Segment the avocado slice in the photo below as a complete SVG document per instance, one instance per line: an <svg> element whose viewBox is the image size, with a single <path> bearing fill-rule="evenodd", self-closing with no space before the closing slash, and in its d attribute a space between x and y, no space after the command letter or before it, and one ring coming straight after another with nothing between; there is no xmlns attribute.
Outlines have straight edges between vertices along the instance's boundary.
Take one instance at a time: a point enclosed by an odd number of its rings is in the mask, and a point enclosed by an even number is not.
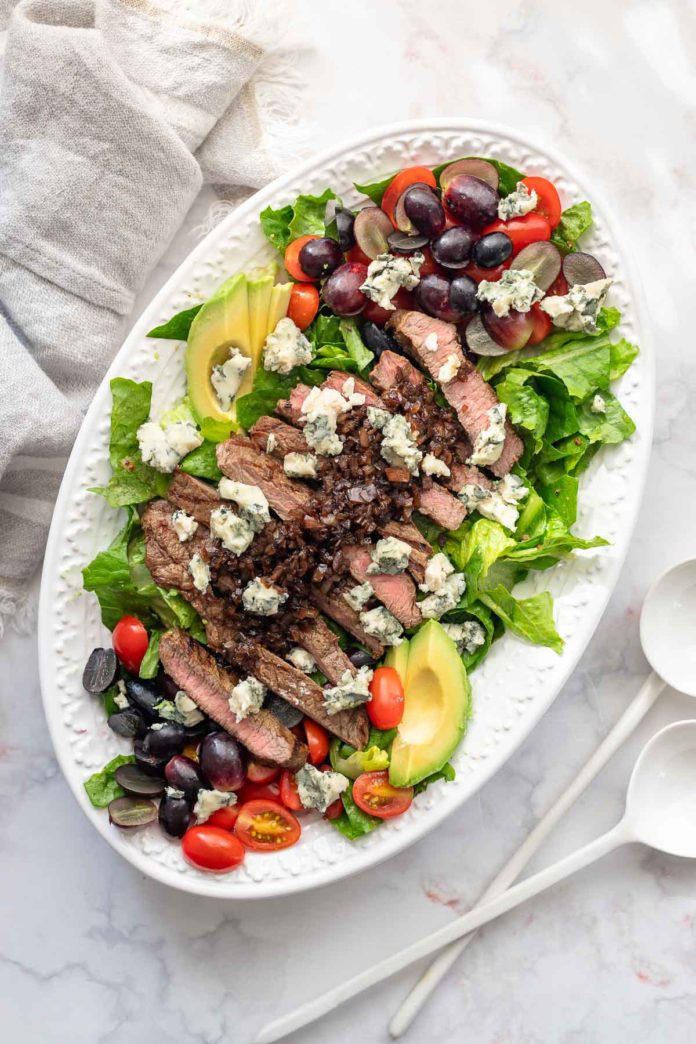
<svg viewBox="0 0 696 1044"><path fill-rule="evenodd" d="M247 277L250 336L253 365L246 374L239 392L240 395L246 394L250 389L253 382L253 374L260 363L264 343L269 331L269 310L271 302L275 275L277 271L277 266L276 262L271 262L267 267L252 270Z"/></svg>
<svg viewBox="0 0 696 1044"><path fill-rule="evenodd" d="M465 669L454 643L437 621L430 620L411 639L406 670L404 715L393 743L389 771L389 782L396 787L412 786L443 767L459 743L465 731L470 712L471 689Z"/></svg>
<svg viewBox="0 0 696 1044"><path fill-rule="evenodd" d="M294 285L292 282L283 284L277 284L272 288L271 301L268 316L267 335L274 331L279 321L287 315L290 297Z"/></svg>
<svg viewBox="0 0 696 1044"><path fill-rule="evenodd" d="M395 668L405 688L410 644L409 640L404 640L397 646L390 647L384 657L384 666Z"/></svg>
<svg viewBox="0 0 696 1044"><path fill-rule="evenodd" d="M243 272L233 276L221 285L203 306L193 320L189 333L185 362L189 397L194 415L199 423L206 417L222 422L234 421L234 409L228 412L222 411L210 379L213 366L224 362L228 358L230 346L237 347L244 355L252 357L248 302L247 277Z"/></svg>

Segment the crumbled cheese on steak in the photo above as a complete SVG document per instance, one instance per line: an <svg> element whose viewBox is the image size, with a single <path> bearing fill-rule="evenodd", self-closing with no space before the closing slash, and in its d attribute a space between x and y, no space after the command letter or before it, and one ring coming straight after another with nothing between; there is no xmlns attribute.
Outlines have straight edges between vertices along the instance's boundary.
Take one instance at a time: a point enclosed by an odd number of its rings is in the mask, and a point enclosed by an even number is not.
<svg viewBox="0 0 696 1044"><path fill-rule="evenodd" d="M427 453L423 458L421 466L422 473L429 476L444 477L449 477L451 473L449 466L442 460L431 453Z"/></svg>
<svg viewBox="0 0 696 1044"><path fill-rule="evenodd" d="M291 452L286 454L283 461L283 465L285 473L288 477L303 478L317 478L317 456L307 453Z"/></svg>
<svg viewBox="0 0 696 1044"><path fill-rule="evenodd" d="M171 516L172 527L180 542L186 542L194 535L198 527L198 522L191 516L181 509L176 509Z"/></svg>
<svg viewBox="0 0 696 1044"><path fill-rule="evenodd" d="M423 456L416 443L413 431L406 417L400 414L393 414L382 428L381 456L392 466L405 466L412 474L417 474L419 465Z"/></svg>
<svg viewBox="0 0 696 1044"><path fill-rule="evenodd" d="M336 456L342 452L343 442L337 432L337 418L355 406L362 406L365 402L365 395L351 390L346 396L335 389L322 387L313 387L302 404L300 422L303 426L303 432L308 445L320 456Z"/></svg>
<svg viewBox="0 0 696 1044"><path fill-rule="evenodd" d="M382 408L373 406L368 406L366 411L368 420L372 427L378 430L382 430L389 419L391 415L388 411Z"/></svg>
<svg viewBox="0 0 696 1044"><path fill-rule="evenodd" d="M497 403L487 411L488 426L477 435L474 444L472 453L467 463L479 466L487 466L496 462L501 456L506 435L505 426L507 407L504 403Z"/></svg>
<svg viewBox="0 0 696 1044"><path fill-rule="evenodd" d="M371 697L369 687L374 672L366 666L362 666L355 676L348 668L344 671L337 685L324 688L324 705L328 715L333 715L345 710L353 709L369 701Z"/></svg>
<svg viewBox="0 0 696 1044"><path fill-rule="evenodd" d="M369 601L375 592L372 585L368 580L363 583L355 586L343 593L343 598L354 611L360 612Z"/></svg>
<svg viewBox="0 0 696 1044"><path fill-rule="evenodd" d="M235 555L241 555L248 549L254 538L254 530L248 522L226 507L221 507L212 511L210 517L210 530L213 537L221 540L223 547Z"/></svg>
<svg viewBox="0 0 696 1044"><path fill-rule="evenodd" d="M367 610L360 613L360 621L362 626L367 633L375 637L385 645L392 646L398 646L403 640L403 627L396 617L383 606L379 606L371 610Z"/></svg>
<svg viewBox="0 0 696 1044"><path fill-rule="evenodd" d="M245 610L256 615L268 616L277 614L281 605L287 601L289 595L280 591L272 585L268 585L261 579L257 577L247 584L242 595L242 602Z"/></svg>
<svg viewBox="0 0 696 1044"><path fill-rule="evenodd" d="M229 708L239 721L260 710L267 692L266 687L257 679L250 675L237 683L232 689L228 701Z"/></svg>
<svg viewBox="0 0 696 1044"><path fill-rule="evenodd" d="M450 382L457 374L461 366L461 360L452 352L441 366L438 372L437 377L438 382L442 384Z"/></svg>
<svg viewBox="0 0 696 1044"><path fill-rule="evenodd" d="M307 674L311 674L315 672L317 668L316 660L307 650L299 646L295 646L286 654L286 660L293 666Z"/></svg>
<svg viewBox="0 0 696 1044"><path fill-rule="evenodd" d="M510 530L515 530L519 516L519 502L529 493L520 476L509 474L488 489L478 484L466 484L457 495L470 512L476 510L483 516L499 523Z"/></svg>
<svg viewBox="0 0 696 1044"><path fill-rule="evenodd" d="M395 537L389 537L378 540L371 552L372 561L366 572L371 575L378 574L389 574L393 575L404 572L407 568L412 551L411 545Z"/></svg>
<svg viewBox="0 0 696 1044"><path fill-rule="evenodd" d="M248 523L255 532L260 532L270 520L270 512L268 502L260 487L231 480L223 477L219 482L218 489L220 496L224 499L233 501L237 504L241 518Z"/></svg>
<svg viewBox="0 0 696 1044"><path fill-rule="evenodd" d="M194 587L203 594L208 589L210 582L210 569L208 563L203 560L199 553L195 553L190 560L188 566L188 570L193 579Z"/></svg>

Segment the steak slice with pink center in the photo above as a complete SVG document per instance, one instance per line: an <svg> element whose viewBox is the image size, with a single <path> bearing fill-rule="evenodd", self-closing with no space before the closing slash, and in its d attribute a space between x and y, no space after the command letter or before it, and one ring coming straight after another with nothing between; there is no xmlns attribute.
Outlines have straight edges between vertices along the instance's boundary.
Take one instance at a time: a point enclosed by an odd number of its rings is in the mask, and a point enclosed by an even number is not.
<svg viewBox="0 0 696 1044"><path fill-rule="evenodd" d="M384 646L376 638L365 631L360 621L359 614L350 607L343 597L339 589L335 589L329 595L323 592L316 585L311 592L311 600L314 606L331 619L342 627L365 647L375 659L380 659L384 653Z"/></svg>
<svg viewBox="0 0 696 1044"><path fill-rule="evenodd" d="M296 428L275 417L269 416L261 416L249 431L249 436L260 449L267 453L268 439L272 435L272 448L269 454L281 460L289 453L300 453L305 454L311 451L302 432Z"/></svg>
<svg viewBox="0 0 696 1044"><path fill-rule="evenodd" d="M338 684L346 670L355 676L356 670L349 658L340 647L337 635L330 629L322 618L318 617L294 625L289 632L290 638L312 655L317 664L318 668L328 679L334 685Z"/></svg>
<svg viewBox="0 0 696 1044"><path fill-rule="evenodd" d="M359 584L369 581L373 587L376 598L407 628L415 627L423 621L416 603L416 589L412 579L405 573L393 575L380 573L368 574L368 568L373 564L369 546L349 545L341 549L341 557L351 575Z"/></svg>
<svg viewBox="0 0 696 1044"><path fill-rule="evenodd" d="M287 477L284 471L282 463L264 452L252 440L236 435L225 442L218 445L216 453L218 466L225 476L235 481L259 487L266 498L270 507L281 519L286 520L301 513L312 496L312 491L306 486Z"/></svg>

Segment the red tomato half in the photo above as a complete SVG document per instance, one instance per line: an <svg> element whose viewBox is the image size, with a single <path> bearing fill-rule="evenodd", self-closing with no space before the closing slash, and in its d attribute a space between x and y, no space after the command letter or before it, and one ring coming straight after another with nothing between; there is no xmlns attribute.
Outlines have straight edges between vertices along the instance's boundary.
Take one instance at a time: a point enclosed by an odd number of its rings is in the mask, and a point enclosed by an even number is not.
<svg viewBox="0 0 696 1044"><path fill-rule="evenodd" d="M292 289L288 306L287 316L291 319L300 330L305 330L311 323L317 314L320 303L319 293L316 287L310 283L296 283Z"/></svg>
<svg viewBox="0 0 696 1044"><path fill-rule="evenodd" d="M267 784L257 783L247 780L238 792L238 807L245 802L255 800L265 800L278 801L280 794L279 786L277 782L271 782Z"/></svg>
<svg viewBox="0 0 696 1044"><path fill-rule="evenodd" d="M404 709L404 691L402 682L396 670L391 667L380 667L375 670L369 688L371 699L366 706L369 719L376 728L383 730L395 728L402 720Z"/></svg>
<svg viewBox="0 0 696 1044"><path fill-rule="evenodd" d="M289 275L294 279L301 282L314 282L311 278L305 274L301 267L299 260L299 254L303 246L309 241L321 237L310 235L306 235L298 238L289 243L285 251L284 258L284 266Z"/></svg>
<svg viewBox="0 0 696 1044"><path fill-rule="evenodd" d="M278 779L282 770L278 767L266 766L252 759L247 762L247 780L253 783L260 784L266 784Z"/></svg>
<svg viewBox="0 0 696 1044"><path fill-rule="evenodd" d="M420 267L419 274L421 278L427 275L434 274L446 275L448 273L434 259L428 246L421 248L421 252L424 256L424 260Z"/></svg>
<svg viewBox="0 0 696 1044"><path fill-rule="evenodd" d="M365 254L360 247L356 244L351 249L346 252L345 256L347 262L363 264L368 267L372 259Z"/></svg>
<svg viewBox="0 0 696 1044"><path fill-rule="evenodd" d="M558 225L561 217L562 207L559 195L554 185L545 178L532 176L523 178L522 182L530 191L534 190L537 194L538 201L534 212L542 215L547 219L552 229Z"/></svg>
<svg viewBox="0 0 696 1044"><path fill-rule="evenodd" d="M409 808L413 798L413 787L397 788L389 784L387 771L362 773L353 784L352 796L359 808L366 813L383 819L392 818L402 814Z"/></svg>
<svg viewBox="0 0 696 1044"><path fill-rule="evenodd" d="M316 766L322 763L328 755L329 749L329 736L326 730L320 725L308 718L303 721L309 753L311 763Z"/></svg>
<svg viewBox="0 0 696 1044"><path fill-rule="evenodd" d="M569 289L569 286L562 272L561 272L553 283L546 292L546 296L563 296L567 294Z"/></svg>
<svg viewBox="0 0 696 1044"><path fill-rule="evenodd" d="M239 805L233 805L216 810L206 821L206 825L213 826L226 830L231 831L233 828L239 813Z"/></svg>
<svg viewBox="0 0 696 1044"><path fill-rule="evenodd" d="M549 316L540 308L538 303L535 303L530 310L530 314L533 321L533 327L532 332L527 343L527 347L536 345L542 341L551 332L553 325Z"/></svg>
<svg viewBox="0 0 696 1044"><path fill-rule="evenodd" d="M375 302L368 299L361 313L363 318L375 323L380 326L384 326L387 321L394 313L394 309L401 309L412 310L414 307L413 297L412 293L403 288L399 289L391 300L395 308L390 310L385 309Z"/></svg>
<svg viewBox="0 0 696 1044"><path fill-rule="evenodd" d="M511 266L512 257L501 265L494 268L488 269L482 268L471 262L462 270L463 274L468 275L478 283L484 280L494 282L500 279L503 272Z"/></svg>
<svg viewBox="0 0 696 1044"><path fill-rule="evenodd" d="M125 615L117 623L112 634L112 642L113 648L120 662L132 673L137 674L149 643L147 631L141 621L135 617Z"/></svg>
<svg viewBox="0 0 696 1044"><path fill-rule="evenodd" d="M534 242L550 239L551 227L547 219L539 213L533 211L523 216L506 221L497 220L485 228L481 235L485 235L494 232L503 232L513 241L513 257L525 247Z"/></svg>
<svg viewBox="0 0 696 1044"><path fill-rule="evenodd" d="M242 806L234 829L235 836L248 848L260 851L273 851L286 848L295 844L301 835L301 828L298 821L289 810L276 802L256 800L248 802Z"/></svg>
<svg viewBox="0 0 696 1044"><path fill-rule="evenodd" d="M394 225L394 211L399 198L407 188L416 183L423 183L436 189L436 179L431 170L425 167L417 166L415 167L407 168L397 173L388 186L383 195L381 206Z"/></svg>
<svg viewBox="0 0 696 1044"><path fill-rule="evenodd" d="M229 832L218 827L205 825L191 827L182 837L182 850L186 859L200 869L221 873L235 868L243 862L245 854L244 848L240 841Z"/></svg>
<svg viewBox="0 0 696 1044"><path fill-rule="evenodd" d="M303 807L298 794L298 790L295 775L288 770L283 770L280 783L280 800L286 807L294 811L302 811Z"/></svg>

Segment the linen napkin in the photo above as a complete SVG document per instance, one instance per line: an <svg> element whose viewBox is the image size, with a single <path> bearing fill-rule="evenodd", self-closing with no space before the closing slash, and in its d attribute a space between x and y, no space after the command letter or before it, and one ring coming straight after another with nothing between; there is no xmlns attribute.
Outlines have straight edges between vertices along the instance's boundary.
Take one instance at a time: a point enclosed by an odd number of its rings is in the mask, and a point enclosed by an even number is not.
<svg viewBox="0 0 696 1044"><path fill-rule="evenodd" d="M300 141L294 52L277 50L282 28L290 24L285 0L161 0L157 6L147 0L22 0L17 5L0 0L0 30L8 19L0 96L0 635L5 621L26 628L31 614L25 593L28 581L40 562L61 475L84 411L122 338L136 293L168 245L204 181L211 181L227 199L236 200L280 173Z"/></svg>

